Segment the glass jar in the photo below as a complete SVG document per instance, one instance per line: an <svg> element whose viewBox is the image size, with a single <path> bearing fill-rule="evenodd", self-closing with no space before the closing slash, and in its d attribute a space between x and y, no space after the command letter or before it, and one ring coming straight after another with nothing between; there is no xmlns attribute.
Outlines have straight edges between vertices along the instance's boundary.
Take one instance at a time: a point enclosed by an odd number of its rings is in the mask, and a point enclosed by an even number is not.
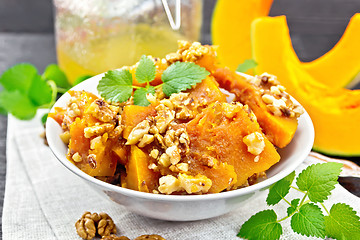
<svg viewBox="0 0 360 240"><path fill-rule="evenodd" d="M72 83L78 77L84 75L94 75L109 70L136 63L143 54L159 57L163 57L168 53L177 50L177 40L198 41L200 37L202 14L202 0L182 0L180 7L181 24L179 30L174 30L165 11L166 7L163 0L54 0L56 14L55 19L56 43L58 63ZM168 4L173 13L176 6L176 0L170 0Z"/></svg>

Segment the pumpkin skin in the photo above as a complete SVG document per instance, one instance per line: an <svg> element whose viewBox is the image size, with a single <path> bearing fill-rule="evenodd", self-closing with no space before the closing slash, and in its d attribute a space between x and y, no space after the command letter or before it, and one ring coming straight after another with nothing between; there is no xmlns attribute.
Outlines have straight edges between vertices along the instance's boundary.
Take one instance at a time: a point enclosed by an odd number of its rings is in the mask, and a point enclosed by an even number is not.
<svg viewBox="0 0 360 240"><path fill-rule="evenodd" d="M309 114L314 123L315 135L314 149L327 154L341 156L360 156L360 138L358 138L360 131L359 123L360 121L360 90L334 89L317 81L303 68L292 47L289 31L284 15L279 17L268 17L260 18L254 21L252 26L253 56L258 65L255 70L259 72L267 71L278 76L278 80L287 88L287 91L299 101Z"/></svg>
<svg viewBox="0 0 360 240"><path fill-rule="evenodd" d="M221 65L226 66L235 71L238 65L248 59L251 59L251 52L250 29L251 23L256 17L267 16L270 10L273 0L218 0L216 4L212 19L211 32L213 44L219 46L217 50L218 57Z"/></svg>
<svg viewBox="0 0 360 240"><path fill-rule="evenodd" d="M282 148L289 144L293 137L296 131L298 123L297 122L297 118L293 118L282 116L276 116L272 114L268 111L265 103L264 103L260 94L256 87L247 81L244 77L237 74L229 69L225 68L218 68L214 75L216 79L219 83L221 87L235 94L237 100L244 104L247 104L252 110L256 116L259 123L265 134L270 141L277 147Z"/></svg>
<svg viewBox="0 0 360 240"><path fill-rule="evenodd" d="M360 79L354 79L360 71L360 49L360 13L356 13L351 19L343 35L336 45L328 52L314 61L307 63L302 63L303 68L316 80L330 87L338 88L345 87L351 88L355 86Z"/></svg>

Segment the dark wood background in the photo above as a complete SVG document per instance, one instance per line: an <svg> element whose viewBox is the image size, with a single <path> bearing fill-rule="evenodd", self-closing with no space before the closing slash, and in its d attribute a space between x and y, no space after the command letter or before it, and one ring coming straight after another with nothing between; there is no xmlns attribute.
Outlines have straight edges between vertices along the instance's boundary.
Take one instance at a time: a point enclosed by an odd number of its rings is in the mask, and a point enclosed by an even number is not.
<svg viewBox="0 0 360 240"><path fill-rule="evenodd" d="M274 0L270 14L272 16L285 14L287 15L294 46L300 58L304 61L309 61L314 59L328 51L338 40L343 32L351 16L355 13L360 11L360 0ZM53 32L53 8L51 0L0 0L0 32L21 33L34 33L40 34ZM210 26L212 11L215 4L216 0L204 0L203 42L210 43ZM0 68L0 73L4 70Z"/></svg>
<svg viewBox="0 0 360 240"><path fill-rule="evenodd" d="M0 0L0 76L4 70L13 65L20 62L29 62L36 65L40 72L50 63L56 62L55 46L53 32L53 8L51 0ZM349 20L353 14L360 11L360 0L274 0L270 15L273 16L286 14L294 47L301 60L306 61L310 61L320 56L332 48L342 35ZM0 212L2 213L6 166L6 161L11 161L11 159L6 159L5 151L6 145L6 116L0 116ZM204 7L202 37L202 43L211 43L210 30L211 16L216 0L204 0ZM2 238L1 223L1 213L0 218L0 238Z"/></svg>

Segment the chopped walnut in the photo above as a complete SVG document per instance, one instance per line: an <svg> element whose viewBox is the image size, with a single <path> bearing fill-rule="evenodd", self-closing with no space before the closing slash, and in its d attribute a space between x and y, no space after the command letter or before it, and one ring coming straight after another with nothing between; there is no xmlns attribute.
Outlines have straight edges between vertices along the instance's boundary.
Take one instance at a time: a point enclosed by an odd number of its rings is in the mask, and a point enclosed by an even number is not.
<svg viewBox="0 0 360 240"><path fill-rule="evenodd" d="M203 175L199 174L195 176L188 175L184 173L180 173L178 177L179 182L180 180L180 185L188 194L195 193L207 193L210 188L212 185L212 180Z"/></svg>
<svg viewBox="0 0 360 240"><path fill-rule="evenodd" d="M199 42L193 42L187 49L183 50L180 51L182 51L181 53L183 61L188 62L194 62L201 57L209 52L209 50L206 46L202 46Z"/></svg>
<svg viewBox="0 0 360 240"><path fill-rule="evenodd" d="M159 155L159 150L157 149L153 149L149 152L151 153L149 154L152 158L157 159L157 158Z"/></svg>
<svg viewBox="0 0 360 240"><path fill-rule="evenodd" d="M81 156L77 151L74 155L73 153L72 160L75 162L81 162L82 161L82 157Z"/></svg>
<svg viewBox="0 0 360 240"><path fill-rule="evenodd" d="M243 142L248 146L248 151L254 155L259 155L263 151L265 147L265 143L264 138L261 133L257 132L256 132L249 134L243 138Z"/></svg>
<svg viewBox="0 0 360 240"><path fill-rule="evenodd" d="M171 165L169 168L172 172L176 172L187 173L189 169L189 167L188 163L179 163L175 165Z"/></svg>
<svg viewBox="0 0 360 240"><path fill-rule="evenodd" d="M100 219L97 226L97 231L100 236L107 236L113 233L115 234L116 232L116 227L112 219L108 214L104 213L99 213Z"/></svg>
<svg viewBox="0 0 360 240"><path fill-rule="evenodd" d="M109 122L113 121L116 117L117 113L119 112L119 108L118 106L110 105L102 99L98 99L91 103L89 107L87 108L86 113L89 113L94 117L103 122Z"/></svg>
<svg viewBox="0 0 360 240"><path fill-rule="evenodd" d="M179 148L175 145L172 146L166 149L166 154L169 156L171 164L173 165L177 164L180 160L181 159L180 152Z"/></svg>
<svg viewBox="0 0 360 240"><path fill-rule="evenodd" d="M114 128L114 125L109 123L104 123L106 124L95 125L90 127L86 127L84 130L84 135L86 138L90 138L94 136L98 136L103 134L107 132L111 132Z"/></svg>
<svg viewBox="0 0 360 240"><path fill-rule="evenodd" d="M159 235L156 235L154 234L152 235L142 235L134 239L135 240L167 240Z"/></svg>
<svg viewBox="0 0 360 240"><path fill-rule="evenodd" d="M163 104L160 104L155 108L157 112L157 116L155 116L155 118L156 126L159 131L159 133L164 133L167 129L168 125L174 120L175 116L175 111L171 110Z"/></svg>
<svg viewBox="0 0 360 240"><path fill-rule="evenodd" d="M90 142L90 149L92 149L93 150L98 148L103 145L102 140L102 136L100 136L93 138Z"/></svg>
<svg viewBox="0 0 360 240"><path fill-rule="evenodd" d="M86 159L89 165L92 169L95 169L97 165L96 159L96 155L94 154L90 154L86 157L88 158Z"/></svg>
<svg viewBox="0 0 360 240"><path fill-rule="evenodd" d="M180 187L180 181L175 177L171 175L165 175L167 176L162 176L159 180L159 184L160 186L158 188L159 192L166 194L170 194L174 192L179 191L183 188Z"/></svg>
<svg viewBox="0 0 360 240"><path fill-rule="evenodd" d="M169 167L171 164L170 158L169 155L168 155L165 153L163 153L160 157L158 161L159 164L165 167Z"/></svg>
<svg viewBox="0 0 360 240"><path fill-rule="evenodd" d="M75 224L76 230L78 234L81 238L89 240L95 237L96 233L96 227L97 223L100 219L100 216L96 213L91 214L90 212L85 212L82 216Z"/></svg>
<svg viewBox="0 0 360 240"><path fill-rule="evenodd" d="M227 118L232 119L236 114L237 113L242 110L243 106L241 103L233 103L235 104L227 103L222 103L222 109L224 110L224 114Z"/></svg>
<svg viewBox="0 0 360 240"><path fill-rule="evenodd" d="M165 58L168 64L171 64L177 61L181 61L182 59L182 55L178 53L171 53L167 55L166 56Z"/></svg>
<svg viewBox="0 0 360 240"><path fill-rule="evenodd" d="M153 142L155 138L154 135L148 134L144 134L144 135L138 144L138 145L140 148L144 147L149 144Z"/></svg>
<svg viewBox="0 0 360 240"><path fill-rule="evenodd" d="M150 126L148 120L144 120L141 122L133 128L129 135L127 140L126 145L130 145L135 144L146 134L149 132Z"/></svg>
<svg viewBox="0 0 360 240"><path fill-rule="evenodd" d="M277 80L276 76L271 75L267 73L263 73L262 75L248 78L247 79L250 83L259 88L258 91L260 92L262 100L266 105L269 112L276 116L293 117L297 118L304 112L297 110L303 108L299 105L294 103L290 98L289 94L285 90L287 89L280 84Z"/></svg>
<svg viewBox="0 0 360 240"><path fill-rule="evenodd" d="M61 134L60 135L61 140L67 145L69 144L70 138L71 138L70 133L69 131L66 131Z"/></svg>

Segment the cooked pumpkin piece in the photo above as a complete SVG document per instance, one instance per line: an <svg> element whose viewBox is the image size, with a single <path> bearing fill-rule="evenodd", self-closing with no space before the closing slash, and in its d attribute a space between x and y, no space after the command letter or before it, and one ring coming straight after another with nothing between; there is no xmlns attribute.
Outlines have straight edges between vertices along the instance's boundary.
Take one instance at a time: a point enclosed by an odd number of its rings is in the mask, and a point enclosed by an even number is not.
<svg viewBox="0 0 360 240"><path fill-rule="evenodd" d="M131 189L144 192L152 192L157 189L158 185L159 174L155 172L148 167L150 163L151 157L141 149L134 145L132 145L129 160L126 166L126 170L127 174L126 179L126 186Z"/></svg>
<svg viewBox="0 0 360 240"><path fill-rule="evenodd" d="M277 147L282 148L289 144L293 137L297 128L297 115L290 116L291 112L291 108L287 108L285 101L277 107L275 104L266 104L275 99L271 94L263 94L264 88L258 87L245 78L226 68L218 68L214 74L215 78L219 82L220 86L236 95L236 100L240 101L240 102L249 106L256 116L259 123L268 139ZM268 81L268 76L265 76L264 81ZM265 97L269 96L269 100ZM273 107L273 109L269 109L269 107ZM282 102L282 99L277 100ZM281 108L283 104L284 108Z"/></svg>
<svg viewBox="0 0 360 240"><path fill-rule="evenodd" d="M225 179L230 180L226 183L218 184L218 189L225 189L229 187L236 188L241 186L247 183L247 179L255 173L259 173L265 171L279 161L280 157L275 148L265 136L261 133L261 129L257 122L251 119L248 112L240 105L229 112L229 103L217 103L206 109L193 120L187 124L187 130L190 140L190 153L188 157L190 171L199 171L199 165L208 170L203 170L204 174L212 180L214 184ZM257 156L248 151L248 146L244 143L243 138L255 132L263 136L264 147ZM210 170L219 163L226 163L233 166L236 176L230 182L231 170L224 177L220 175L214 177L206 173L214 173Z"/></svg>

